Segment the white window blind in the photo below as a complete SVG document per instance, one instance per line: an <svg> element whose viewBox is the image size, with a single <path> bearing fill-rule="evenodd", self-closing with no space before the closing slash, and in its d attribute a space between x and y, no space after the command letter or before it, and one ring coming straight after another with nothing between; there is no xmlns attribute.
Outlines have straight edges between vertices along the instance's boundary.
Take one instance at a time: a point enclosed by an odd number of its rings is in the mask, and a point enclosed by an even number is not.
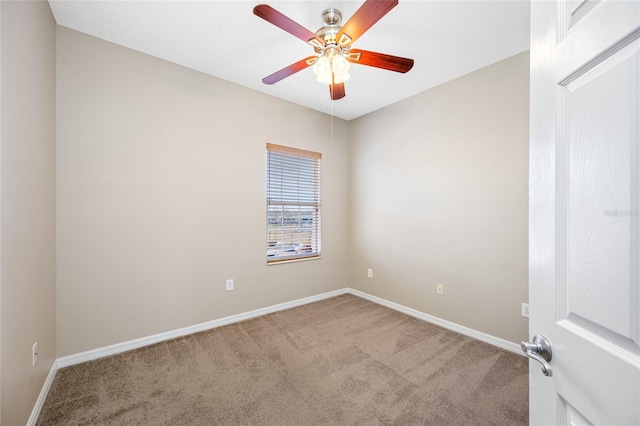
<svg viewBox="0 0 640 426"><path fill-rule="evenodd" d="M320 256L321 250L321 154L267 143L267 263Z"/></svg>

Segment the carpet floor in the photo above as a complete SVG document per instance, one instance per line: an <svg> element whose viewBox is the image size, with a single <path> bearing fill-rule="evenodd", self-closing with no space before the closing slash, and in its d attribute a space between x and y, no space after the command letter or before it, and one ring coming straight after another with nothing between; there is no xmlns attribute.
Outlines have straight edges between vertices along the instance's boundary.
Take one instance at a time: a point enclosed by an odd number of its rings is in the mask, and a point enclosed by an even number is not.
<svg viewBox="0 0 640 426"><path fill-rule="evenodd" d="M128 352L60 369L57 373L39 418L37 425L517 425L528 425L528 362L526 358L351 295L337 297L153 345Z"/></svg>

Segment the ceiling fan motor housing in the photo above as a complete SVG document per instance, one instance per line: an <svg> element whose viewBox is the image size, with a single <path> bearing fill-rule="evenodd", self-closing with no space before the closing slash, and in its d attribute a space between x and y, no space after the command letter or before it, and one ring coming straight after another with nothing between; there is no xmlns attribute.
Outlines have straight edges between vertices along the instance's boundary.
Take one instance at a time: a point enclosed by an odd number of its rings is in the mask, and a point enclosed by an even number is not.
<svg viewBox="0 0 640 426"><path fill-rule="evenodd" d="M341 53L346 54L348 49L342 46L338 46L336 36L342 27L340 24L342 17L342 13L337 9L331 8L324 11L321 16L325 25L315 32L317 36L325 41L325 47L320 47L314 46L316 53L321 54L328 49L339 49Z"/></svg>

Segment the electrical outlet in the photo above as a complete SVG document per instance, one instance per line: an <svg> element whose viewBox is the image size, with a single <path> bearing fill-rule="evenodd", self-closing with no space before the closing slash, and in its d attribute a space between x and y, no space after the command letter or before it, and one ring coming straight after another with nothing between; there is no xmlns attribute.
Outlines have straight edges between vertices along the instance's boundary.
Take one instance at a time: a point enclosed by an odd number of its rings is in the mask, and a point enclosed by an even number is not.
<svg viewBox="0 0 640 426"><path fill-rule="evenodd" d="M32 347L32 366L35 366L37 362L38 356L38 344L39 343L35 342Z"/></svg>
<svg viewBox="0 0 640 426"><path fill-rule="evenodd" d="M372 269L368 269L367 272L367 277L369 278L373 278L373 273Z"/></svg>
<svg viewBox="0 0 640 426"><path fill-rule="evenodd" d="M443 284L436 284L436 293L439 295L443 295L444 293L444 288Z"/></svg>
<svg viewBox="0 0 640 426"><path fill-rule="evenodd" d="M522 317L529 318L529 304L527 303L522 303L521 305L522 313Z"/></svg>
<svg viewBox="0 0 640 426"><path fill-rule="evenodd" d="M226 282L226 291L230 291L234 290L234 280L232 279L227 279Z"/></svg>

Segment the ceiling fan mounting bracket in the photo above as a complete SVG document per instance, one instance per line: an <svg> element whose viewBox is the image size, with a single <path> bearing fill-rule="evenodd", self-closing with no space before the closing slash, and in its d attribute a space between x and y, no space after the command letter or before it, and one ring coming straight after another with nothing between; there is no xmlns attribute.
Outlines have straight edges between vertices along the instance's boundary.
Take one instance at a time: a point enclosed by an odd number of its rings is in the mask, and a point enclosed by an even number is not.
<svg viewBox="0 0 640 426"><path fill-rule="evenodd" d="M321 16L322 16L323 22L327 25L339 25L342 18L342 16L341 12L337 9L333 8L331 8L324 10Z"/></svg>

